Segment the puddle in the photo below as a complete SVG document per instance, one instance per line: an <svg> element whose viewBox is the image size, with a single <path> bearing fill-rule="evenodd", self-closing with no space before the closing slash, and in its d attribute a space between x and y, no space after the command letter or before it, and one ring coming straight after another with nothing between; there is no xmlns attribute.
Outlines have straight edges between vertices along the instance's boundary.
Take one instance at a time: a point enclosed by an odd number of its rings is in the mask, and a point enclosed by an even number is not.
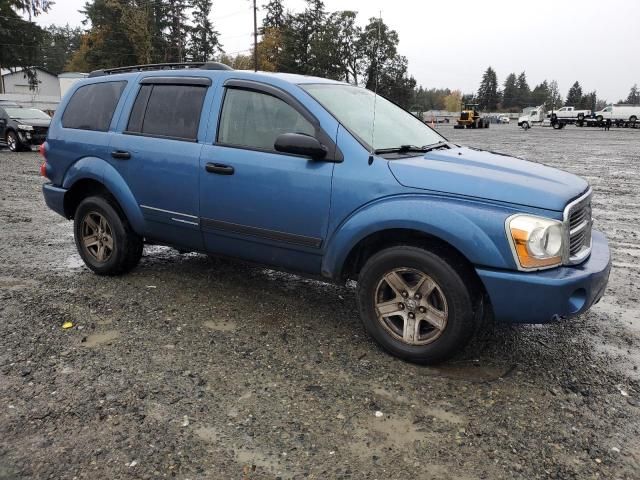
<svg viewBox="0 0 640 480"><path fill-rule="evenodd" d="M422 373L427 376L438 376L453 379L463 380L473 382L478 382L495 381L505 376L510 370L511 366L499 366L483 365L473 362L466 362L462 363L453 363L437 367L425 367L417 371L417 373Z"/></svg>
<svg viewBox="0 0 640 480"><path fill-rule="evenodd" d="M194 433L198 437L202 440L208 443L215 444L219 443L220 439L220 435L215 427L201 427L196 429Z"/></svg>
<svg viewBox="0 0 640 480"><path fill-rule="evenodd" d="M251 450L243 447L235 450L236 461L251 471L254 465L276 475L280 478L285 479L293 478L292 475L282 471L281 463L278 459L258 451Z"/></svg>
<svg viewBox="0 0 640 480"><path fill-rule="evenodd" d="M236 326L235 322L229 320L229 321L208 320L203 322L204 326L211 330L218 331L224 331L222 332L231 331L236 331Z"/></svg>
<svg viewBox="0 0 640 480"><path fill-rule="evenodd" d="M37 282L32 280L9 277L0 277L0 289L12 291L21 290L37 285Z"/></svg>
<svg viewBox="0 0 640 480"><path fill-rule="evenodd" d="M82 269L86 266L84 262L78 253L73 253L65 260L64 265L64 270L77 270Z"/></svg>
<svg viewBox="0 0 640 480"><path fill-rule="evenodd" d="M82 343L83 346L91 348L99 345L104 344L110 343L120 337L120 333L116 330L104 331L106 332L92 334L86 337L86 341Z"/></svg>

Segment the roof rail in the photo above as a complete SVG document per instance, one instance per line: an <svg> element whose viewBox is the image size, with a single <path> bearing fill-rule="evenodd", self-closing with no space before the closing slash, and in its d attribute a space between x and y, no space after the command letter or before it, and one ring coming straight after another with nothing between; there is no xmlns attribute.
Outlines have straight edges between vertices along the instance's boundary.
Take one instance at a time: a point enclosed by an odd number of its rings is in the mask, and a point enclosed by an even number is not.
<svg viewBox="0 0 640 480"><path fill-rule="evenodd" d="M91 78L120 73L140 71L165 70L190 69L217 70L233 70L229 66L219 62L184 62L182 63L163 63L138 65L95 70L90 73L88 77Z"/></svg>

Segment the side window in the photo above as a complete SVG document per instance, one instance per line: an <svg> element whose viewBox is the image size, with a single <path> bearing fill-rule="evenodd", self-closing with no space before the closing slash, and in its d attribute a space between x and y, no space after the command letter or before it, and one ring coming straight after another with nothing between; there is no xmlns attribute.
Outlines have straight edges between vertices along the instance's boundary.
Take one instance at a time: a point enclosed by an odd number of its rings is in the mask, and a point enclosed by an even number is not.
<svg viewBox="0 0 640 480"><path fill-rule="evenodd" d="M267 150L273 150L276 138L282 133L301 133L313 136L315 132L315 127L291 106L276 97L263 93L247 90L228 88L225 94L218 133L217 142L223 144L242 146Z"/></svg>
<svg viewBox="0 0 640 480"><path fill-rule="evenodd" d="M62 117L62 126L68 128L98 131L107 131L119 100L127 82L123 81L105 82L86 85L79 88L75 92L67 105Z"/></svg>
<svg viewBox="0 0 640 480"><path fill-rule="evenodd" d="M143 84L140 89L131 111L126 132L131 133L136 133L144 135L174 138L175 139L196 140L204 98L207 90L205 86L158 84Z"/></svg>

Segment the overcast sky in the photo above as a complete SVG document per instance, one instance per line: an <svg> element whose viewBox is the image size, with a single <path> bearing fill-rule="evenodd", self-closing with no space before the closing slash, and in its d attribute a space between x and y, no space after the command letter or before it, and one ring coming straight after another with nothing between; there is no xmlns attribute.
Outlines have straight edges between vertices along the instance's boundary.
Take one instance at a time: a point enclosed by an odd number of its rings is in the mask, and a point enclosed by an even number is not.
<svg viewBox="0 0 640 480"><path fill-rule="evenodd" d="M442 87L457 88L467 93L476 91L483 71L490 65L496 70L501 85L508 73L525 71L531 87L545 79L556 79L564 96L574 81L579 80L584 91L597 90L598 96L613 102L626 97L632 84L640 82L640 0L547 0L525 1L503 0L438 0L325 0L327 10L356 10L361 24L382 12L383 20L400 35L399 52L408 58L410 74L425 87ZM248 52L252 41L252 0L214 0L213 21L227 53ZM50 12L37 18L40 25L63 24L79 25L83 17L78 11L86 0L57 0ZM295 12L304 8L304 0L285 0L285 6ZM259 7L266 0L258 0Z"/></svg>

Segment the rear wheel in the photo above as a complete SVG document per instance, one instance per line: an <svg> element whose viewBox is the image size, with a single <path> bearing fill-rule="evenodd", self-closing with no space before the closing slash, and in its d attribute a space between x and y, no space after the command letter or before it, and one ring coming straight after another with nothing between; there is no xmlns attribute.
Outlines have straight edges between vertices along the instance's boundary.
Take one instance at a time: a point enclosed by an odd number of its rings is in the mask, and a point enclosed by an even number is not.
<svg viewBox="0 0 640 480"><path fill-rule="evenodd" d="M372 256L365 265L359 275L357 295L359 309L365 328L380 345L395 356L417 363L435 363L445 360L464 347L474 330L474 321L472 296L458 270L453 266L454 262L447 261L430 251L421 248L408 246L398 246L386 249Z"/></svg>
<svg viewBox="0 0 640 480"><path fill-rule="evenodd" d="M74 218L74 235L77 248L80 255L87 266L96 273L100 275L115 275L127 272L136 266L142 256L143 246L143 239L133 231L126 218L117 205L108 198L101 196L92 196L84 199L77 207Z"/></svg>
<svg viewBox="0 0 640 480"><path fill-rule="evenodd" d="M637 117L634 115L630 117L629 122L632 128L633 127L634 127L637 121Z"/></svg>

